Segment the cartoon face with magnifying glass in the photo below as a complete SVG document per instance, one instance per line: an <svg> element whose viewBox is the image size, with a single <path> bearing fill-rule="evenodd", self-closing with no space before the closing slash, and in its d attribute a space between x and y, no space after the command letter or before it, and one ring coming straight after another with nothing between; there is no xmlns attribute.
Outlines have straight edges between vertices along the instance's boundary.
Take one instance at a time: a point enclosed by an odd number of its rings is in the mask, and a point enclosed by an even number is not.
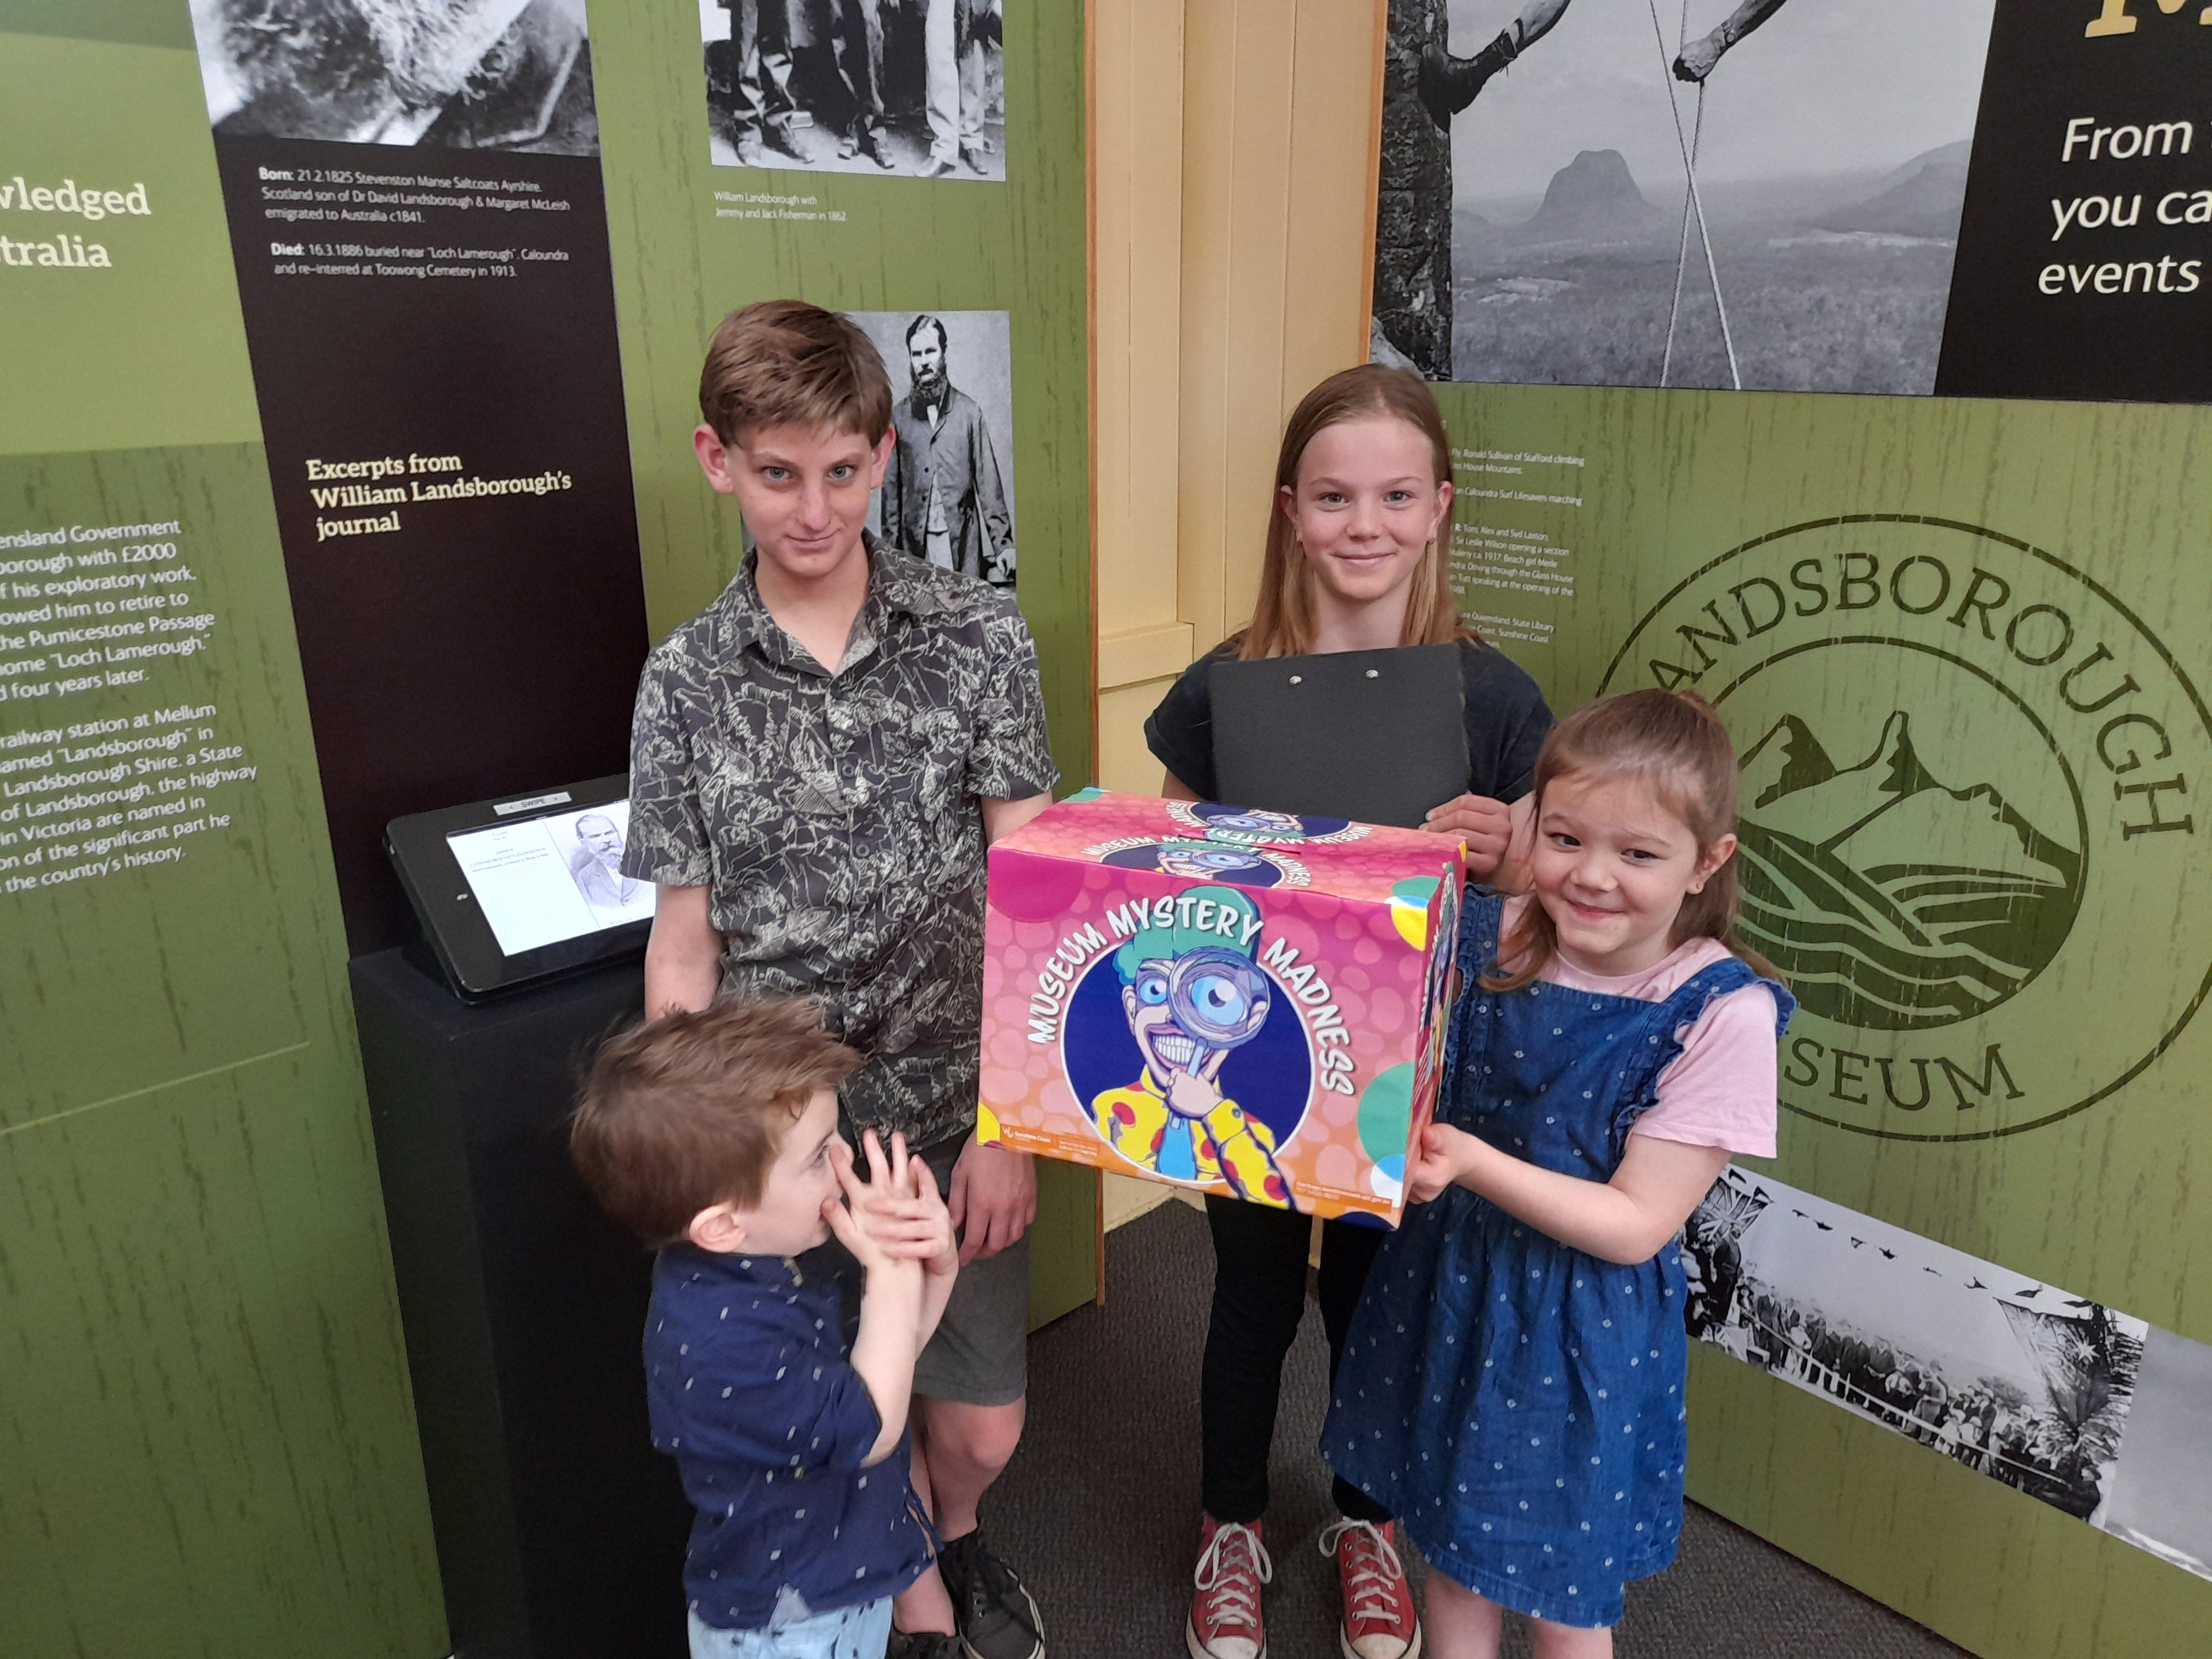
<svg viewBox="0 0 2212 1659"><path fill-rule="evenodd" d="M1264 845L1346 838L1354 830L1346 819L1295 814L1214 802L1172 803L1171 811L1209 840L1246 845Z"/></svg>
<svg viewBox="0 0 2212 1659"><path fill-rule="evenodd" d="M1102 858L1105 864L1117 867L1153 870L1175 877L1231 883L1244 887L1269 887L1285 880L1285 868L1262 853L1248 848L1216 846L1189 841L1170 841L1117 848Z"/></svg>
<svg viewBox="0 0 2212 1659"><path fill-rule="evenodd" d="M1139 1079L1128 1086L1103 1091L1091 1103L1093 1120L1103 1139L1130 1160L1171 1178L1197 1182L1224 1181L1238 1198L1287 1208L1296 1207L1275 1159L1273 1133L1223 1094L1218 1079L1230 1053L1260 1034L1273 1001L1273 984L1254 959L1253 929L1239 925L1232 932L1176 926L1141 928L1115 954L1123 1012L1145 1062ZM1249 899L1225 888L1194 890L1240 924L1257 918Z"/></svg>
<svg viewBox="0 0 2212 1659"><path fill-rule="evenodd" d="M1193 810L1212 828L1297 838L1304 834L1304 826L1299 817L1269 811L1217 806L1209 804Z"/></svg>

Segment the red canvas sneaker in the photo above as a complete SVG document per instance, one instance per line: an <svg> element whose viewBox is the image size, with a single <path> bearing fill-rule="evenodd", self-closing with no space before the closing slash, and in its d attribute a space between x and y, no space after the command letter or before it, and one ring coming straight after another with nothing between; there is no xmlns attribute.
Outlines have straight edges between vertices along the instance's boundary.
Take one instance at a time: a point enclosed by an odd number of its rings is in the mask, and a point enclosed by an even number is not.
<svg viewBox="0 0 2212 1659"><path fill-rule="evenodd" d="M1203 1522L1201 1552L1194 1575L1195 1594L1186 1636L1190 1659L1266 1659L1267 1648L1261 1607L1261 1588L1273 1579L1272 1563L1261 1539L1261 1523L1218 1523L1208 1516Z"/></svg>
<svg viewBox="0 0 2212 1659"><path fill-rule="evenodd" d="M1332 1523L1320 1534L1319 1549L1337 1560L1342 1600L1340 1644L1346 1659L1417 1659L1422 1650L1422 1633L1408 1584L1395 1543L1395 1526L1346 1518Z"/></svg>

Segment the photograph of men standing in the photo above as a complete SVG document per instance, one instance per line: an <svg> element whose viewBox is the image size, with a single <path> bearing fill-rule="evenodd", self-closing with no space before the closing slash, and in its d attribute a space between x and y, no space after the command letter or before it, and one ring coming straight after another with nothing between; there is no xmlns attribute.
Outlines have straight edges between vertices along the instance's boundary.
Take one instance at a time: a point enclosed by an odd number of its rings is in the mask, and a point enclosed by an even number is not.
<svg viewBox="0 0 2212 1659"><path fill-rule="evenodd" d="M914 317L903 334L911 386L892 409L896 442L880 495L881 538L887 544L939 566L1010 587L1015 584L1016 553L1012 508L985 410L976 399L951 384L947 324L935 314ZM1006 319L998 313L981 315L997 321L1002 342Z"/></svg>
<svg viewBox="0 0 2212 1659"><path fill-rule="evenodd" d="M711 158L715 165L869 173L877 170L916 179L1005 182L1005 27L1001 0L702 0L701 10Z"/></svg>

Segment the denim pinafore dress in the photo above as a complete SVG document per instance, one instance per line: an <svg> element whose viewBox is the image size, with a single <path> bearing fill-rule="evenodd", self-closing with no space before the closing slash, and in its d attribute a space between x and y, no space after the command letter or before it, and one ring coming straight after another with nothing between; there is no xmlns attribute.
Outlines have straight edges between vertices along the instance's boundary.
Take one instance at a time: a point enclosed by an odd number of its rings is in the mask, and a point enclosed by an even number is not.
<svg viewBox="0 0 2212 1659"><path fill-rule="evenodd" d="M1569 1626L1610 1626L1621 1617L1625 1583L1660 1571L1673 1559L1680 1523L1685 1458L1686 1285L1677 1238L1645 1262L1625 1267L1570 1249L1457 1185L1407 1214L1378 1254L1349 1334L1321 1445L1337 1473L1393 1511L1434 1568L1500 1606ZM1494 963L1503 900L1486 894L1467 905L1456 952L1464 987L1453 1011L1437 1118L1546 1169L1603 1182L1618 1168L1632 1124L1656 1102L1658 1074L1681 1050L1679 1036L1715 998L1758 981L1770 985L1784 1024L1794 1000L1735 957L1704 968L1660 1003L1596 994L1540 981L1500 995L1475 982Z"/></svg>

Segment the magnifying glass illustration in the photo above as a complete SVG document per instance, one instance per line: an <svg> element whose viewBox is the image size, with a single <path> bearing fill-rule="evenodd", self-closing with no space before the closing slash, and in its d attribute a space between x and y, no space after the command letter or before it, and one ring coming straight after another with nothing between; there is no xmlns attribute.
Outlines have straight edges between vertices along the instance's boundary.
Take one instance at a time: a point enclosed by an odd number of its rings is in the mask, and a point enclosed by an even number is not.
<svg viewBox="0 0 2212 1659"><path fill-rule="evenodd" d="M1195 1073L1215 1053L1234 1048L1253 1039L1265 1024L1272 1002L1268 979L1249 957L1223 947L1202 946L1180 956L1169 967L1167 1005L1176 1025L1191 1038L1198 1049L1185 1069Z"/></svg>

